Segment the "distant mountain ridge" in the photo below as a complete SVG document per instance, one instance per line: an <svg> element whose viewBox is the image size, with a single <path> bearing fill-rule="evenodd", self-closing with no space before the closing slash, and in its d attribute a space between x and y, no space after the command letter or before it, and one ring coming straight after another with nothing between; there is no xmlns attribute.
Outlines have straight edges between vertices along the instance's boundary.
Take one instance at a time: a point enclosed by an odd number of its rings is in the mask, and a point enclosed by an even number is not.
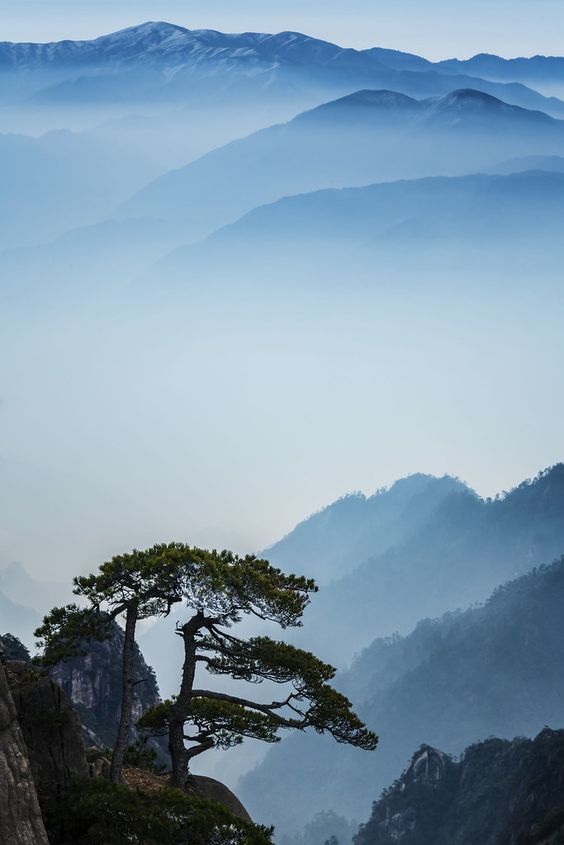
<svg viewBox="0 0 564 845"><path fill-rule="evenodd" d="M136 61L142 58L175 63L191 51L198 52L200 61L209 57L209 51L235 49L241 51L241 59L256 56L288 58L297 63L322 63L352 64L366 61L367 67L377 63L399 70L469 71L480 76L496 76L518 81L525 72L528 77L545 77L547 73L564 73L564 57L536 55L529 57L504 58L494 54L481 53L464 60L453 58L434 62L421 56L396 50L377 47L360 50L342 47L336 44L295 31L284 31L277 33L248 32L228 33L205 29L191 30L183 26L164 21L149 21L87 40L68 40L44 43L22 42L0 42L0 56L3 69L20 65L29 68L45 61L53 65L81 62L87 64L101 55L120 62Z"/></svg>
<svg viewBox="0 0 564 845"><path fill-rule="evenodd" d="M222 241L236 243L239 238L301 239L325 237L357 241L392 234L404 221L410 221L413 234L416 220L421 222L421 235L441 232L471 236L480 231L487 239L488 227L492 237L510 233L519 220L523 229L530 222L530 233L554 232L558 221L558 213L564 201L564 181L561 173L544 170L534 171L527 170L515 173L489 175L485 173L455 177L436 177L380 183L358 188L328 189L285 198L254 210L231 226L223 228L209 238L209 243Z"/></svg>
<svg viewBox="0 0 564 845"><path fill-rule="evenodd" d="M294 639L338 665L344 665L373 637L391 635L394 631L407 632L420 618L437 616L450 610L484 600L497 585L558 557L564 552L564 465L560 464L543 473L531 482L523 483L499 500L483 500L467 489L457 487L428 505L428 513L418 522L412 517L412 526L398 542L381 551L358 558L356 567L322 588L306 612L305 626L293 634ZM317 541L317 556L322 557L323 544ZM358 529L349 541L352 548L359 534ZM275 564L278 560L275 548L269 553ZM331 548L331 534L327 534L326 547Z"/></svg>
<svg viewBox="0 0 564 845"><path fill-rule="evenodd" d="M219 148L180 169L164 174L141 190L118 210L120 216L148 216L165 220L182 229L186 241L194 241L256 208L290 195L308 193L319 189L365 186L376 182L485 172L504 158L535 154L556 155L564 150L564 122L541 113L515 107L481 91L463 89L420 101L392 91L362 90L306 111L289 122L265 129Z"/></svg>
<svg viewBox="0 0 564 845"><path fill-rule="evenodd" d="M414 95L427 96L466 86L478 88L524 106L541 108L564 116L564 103L555 98L547 98L519 83L507 85L460 73L449 74L448 69L411 55L377 48L366 50L346 48L296 32L227 34L211 30L191 30L165 22L148 22L88 41L65 41L46 44L0 42L0 72L19 78L24 90L37 96L43 101L71 99L120 99L129 93L141 98L194 98L208 90L253 93L295 94L298 89L345 91L361 87L388 87ZM199 93L193 88L196 81L201 89Z"/></svg>
<svg viewBox="0 0 564 845"><path fill-rule="evenodd" d="M107 61L114 61L119 64L128 64L146 60L178 66L179 61L186 62L192 54L198 63L208 60L214 55L229 56L231 51L238 51L238 58L244 62L263 57L278 59L290 56L293 62L322 64L336 60L338 56L349 51L331 43L294 32L283 32L276 34L249 32L231 34L212 30L191 30L181 26L162 21L150 21L89 40L53 42L46 44L0 42L0 54L4 68L21 66L28 69L45 62L55 66L81 63L87 65L96 62L102 57ZM360 51L350 50L353 56Z"/></svg>
<svg viewBox="0 0 564 845"><path fill-rule="evenodd" d="M156 278L189 291L194 278L209 280L218 290L228 288L231 277L241 278L246 285L262 287L282 282L323 288L329 280L334 285L370 286L374 291L386 286L391 278L406 286L453 285L457 277L455 257L464 255L464 265L474 268L475 284L480 284L481 275L496 269L495 283L500 289L511 284L511 280L524 271L523 253L532 273L553 275L553 260L561 260L560 221L564 212L564 176L561 170L551 171L542 157L539 170L528 170L518 164L471 175L397 180L359 187L302 192L255 208L234 223L222 227L201 242L179 248L160 260L147 276L147 285Z"/></svg>
<svg viewBox="0 0 564 845"><path fill-rule="evenodd" d="M561 700L564 693L564 653L560 645L564 632L564 558L499 587L483 605L420 622L408 636L378 639L354 661L349 671L337 676L337 685L349 696L365 722L380 735L380 745L373 754L335 746L319 735L291 736L270 750L263 763L242 778L238 791L257 818L274 822L281 831L292 833L318 812L329 808L350 819L367 817L372 801L400 774L414 749L424 742L451 754L460 754L467 745L493 735L511 740L514 736L534 736L546 726L564 728ZM523 518L527 490L518 492L516 516ZM341 609L348 598L341 592ZM290 768L293 778L283 777Z"/></svg>
<svg viewBox="0 0 564 845"><path fill-rule="evenodd" d="M422 618L432 617L485 600L498 585L564 554L564 465L559 464L497 499L483 500L458 479L417 474L398 481L388 489L367 497L360 494L345 496L308 518L282 539L261 553L281 569L315 577L321 587L304 613L304 627L286 631L285 638L315 653L343 670L355 659L361 662L363 652L374 639L409 633ZM143 649L156 670L163 690L168 694L177 676L179 655L169 643L175 622L171 615L169 629L152 628L143 637ZM375 685L372 670L366 665L355 680L346 680L347 691L356 702L366 699ZM405 666L408 660L404 654L398 664Z"/></svg>
<svg viewBox="0 0 564 845"><path fill-rule="evenodd" d="M558 123L544 112L532 110L509 104L492 95L482 91L470 88L460 88L443 95L422 99L418 99L393 91L367 89L358 91L334 101L319 106L295 118L294 122L316 121L327 116L334 118L342 110L346 110L347 117L354 119L364 114L366 119L375 118L380 110L384 112L395 110L399 112L398 117L410 117L435 121L439 115L447 116L456 114L460 117L474 117L478 115L486 115L491 120L509 118L520 120L525 124L541 122L546 126L553 124L557 129Z"/></svg>
<svg viewBox="0 0 564 845"><path fill-rule="evenodd" d="M434 64L435 69L449 73L458 72L475 74L496 80L508 82L518 81L531 85L551 83L564 83L564 57L537 55L529 57L502 58L496 55L482 53L465 60L453 59L444 60Z"/></svg>
<svg viewBox="0 0 564 845"><path fill-rule="evenodd" d="M447 476L440 478L424 474L413 474L369 496L359 493L345 496L300 523L286 536L262 553L280 567L308 573L323 585L354 570L358 561L376 553L382 553L405 538L420 526L439 503L453 492L469 492L465 484L457 479Z"/></svg>

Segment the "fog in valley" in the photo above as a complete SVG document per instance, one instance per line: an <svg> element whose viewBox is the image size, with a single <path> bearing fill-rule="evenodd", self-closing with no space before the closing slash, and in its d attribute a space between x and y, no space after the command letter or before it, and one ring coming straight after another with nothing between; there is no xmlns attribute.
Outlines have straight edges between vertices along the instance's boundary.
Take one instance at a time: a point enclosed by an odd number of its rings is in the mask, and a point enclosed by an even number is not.
<svg viewBox="0 0 564 845"><path fill-rule="evenodd" d="M510 706L521 688L499 655L523 655L521 682L532 684L538 662L562 634L555 603L562 594L562 566L530 575L564 553L561 376L563 365L564 59L507 62L495 56L437 62L382 48L350 51L297 33L227 35L152 22L91 41L41 45L0 43L0 624L33 648L33 631L46 611L71 599L71 580L119 552L172 540L243 553L261 551L278 567L313 577L321 584L300 628L285 637L338 667L337 684L384 736L375 755L342 748L318 735L293 737L270 749L253 741L194 766L236 788L257 821L275 824L284 845L322 845L338 828L343 845L424 740L453 755L486 736L532 736L546 724L559 728L560 666L549 658L532 704ZM144 625L139 644L166 697L176 691L182 648L174 636L175 613L161 626ZM518 616L545 619L535 635L513 644L510 622ZM499 673L484 699L479 673L490 658ZM329 809L341 817L320 830L303 827ZM283 775L288 765L303 773L297 790ZM267 626L254 622L247 630L261 634ZM433 718L446 700L443 724ZM314 772L328 772L323 790ZM456 678L445 692L445 673Z"/></svg>

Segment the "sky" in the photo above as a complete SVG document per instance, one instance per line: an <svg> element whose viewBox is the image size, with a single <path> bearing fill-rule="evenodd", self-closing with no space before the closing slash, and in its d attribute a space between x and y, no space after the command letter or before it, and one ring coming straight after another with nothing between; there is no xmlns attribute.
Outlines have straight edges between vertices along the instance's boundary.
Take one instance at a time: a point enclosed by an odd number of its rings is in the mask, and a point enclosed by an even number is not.
<svg viewBox="0 0 564 845"><path fill-rule="evenodd" d="M36 41L89 38L148 20L166 20L192 28L212 28L227 31L267 31L296 30L352 47L381 46L415 52L433 59L455 56L464 58L479 52L493 52L507 57L540 53L561 55L563 49L561 35L564 30L564 3L559 0L436 0L427 3L420 0L350 0L344 5L341 0L285 0L279 3L268 0L216 0L0 0L0 36L3 40Z"/></svg>

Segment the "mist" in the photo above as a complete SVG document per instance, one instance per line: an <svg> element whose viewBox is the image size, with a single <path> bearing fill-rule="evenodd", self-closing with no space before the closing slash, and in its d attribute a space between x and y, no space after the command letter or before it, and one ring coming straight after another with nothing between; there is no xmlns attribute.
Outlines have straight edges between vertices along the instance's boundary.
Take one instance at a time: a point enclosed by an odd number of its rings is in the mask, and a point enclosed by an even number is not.
<svg viewBox="0 0 564 845"><path fill-rule="evenodd" d="M2 350L3 558L23 562L31 572L61 579L90 568L116 550L180 536L207 545L253 551L270 544L303 517L347 491L376 489L413 470L460 475L483 495L493 495L551 462L559 447L558 413L543 414L546 430L539 440L535 424L540 409L558 407L558 392L551 389L561 367L559 252L538 213L550 187L544 183L492 221L476 190L454 181L450 203L466 192L457 231L444 232L444 221L453 219L433 183L401 182L387 194L351 193L349 210L336 206L330 225L323 192L244 212L292 193L402 179L514 170L533 153L553 167L564 137L560 120L497 105L491 96L475 100L462 124L450 125L454 99L346 99L294 116L304 104L286 93L266 106L262 96L247 102L238 121L233 109L133 101L51 102L37 109L22 102L3 113L4 127L15 112L17 132L33 120L33 135L7 135L4 250L2 256ZM417 217L440 228L429 238L410 230ZM522 238L512 228L521 212L531 217ZM24 84L40 90L45 81L37 73ZM29 191L42 193L29 212ZM244 215L236 226L205 236ZM550 202L560 202L556 184Z"/></svg>
<svg viewBox="0 0 564 845"><path fill-rule="evenodd" d="M544 691L529 714L510 706L519 684L505 673L493 698L483 698L480 670L463 649L485 626L494 645L477 652L496 667L520 614L551 606L551 583L560 588L560 568L542 569L562 554L562 374L564 359L561 219L564 199L564 59L504 60L497 55L435 63L443 44L424 27L417 56L386 49L400 42L365 42L358 15L349 51L294 31L263 35L285 16L247 5L256 25L237 35L194 30L203 12L194 7L190 31L177 24L142 24L91 42L0 46L0 612L4 627L34 650L33 631L50 607L72 599L72 580L119 553L175 540L206 548L263 554L284 570L315 577L320 586L301 628L283 636L337 667L336 685L386 731L381 763L357 765L359 751L341 758L355 788L345 789L335 750L318 737L308 738L298 755L310 780L261 796L257 783L282 781L295 738L267 752L259 742L211 754L194 768L237 788L261 823L274 819L284 845L323 845L303 832L316 813L336 809L347 837L382 789L400 775L412 745L431 740L453 755L490 735L533 734L555 715L557 665L550 664L538 688ZM425 666L451 673L458 659L443 648L452 635L468 665L469 695L487 702L475 719L463 711L464 730L456 730L461 687L440 731L424 709L441 706L425 687ZM182 650L173 613L164 625L143 624L139 644L166 698L177 692ZM71 22L85 37L131 16L125 3ZM540 624L531 640L549 650L561 629ZM331 790L321 791L311 773L326 766L335 779ZM66 5L53 3L54 20L36 22L47 41ZM528 652L524 685L534 685L535 650ZM390 712L404 714L409 726L394 752L399 729ZM463 58L476 33L448 46ZM521 43L515 23L498 50ZM380 38L398 31L383 14ZM268 626L254 621L242 630L261 635ZM233 17L219 4L215 10L228 27ZM333 7L321 33L330 36ZM411 697L423 703L409 717ZM26 25L14 15L14 33Z"/></svg>

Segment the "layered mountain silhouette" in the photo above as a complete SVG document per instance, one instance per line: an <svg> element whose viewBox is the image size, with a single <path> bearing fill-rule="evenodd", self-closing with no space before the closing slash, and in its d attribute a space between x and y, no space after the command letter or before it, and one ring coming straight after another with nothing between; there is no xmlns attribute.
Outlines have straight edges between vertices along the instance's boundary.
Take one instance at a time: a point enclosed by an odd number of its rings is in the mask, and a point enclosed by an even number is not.
<svg viewBox="0 0 564 845"><path fill-rule="evenodd" d="M449 74L445 67L438 68L422 59L388 50L360 50L349 49L295 32L227 34L211 30L190 30L165 22L147 22L89 41L67 41L48 44L0 44L0 73L10 76L13 86L3 97L11 101L19 95L32 95L43 102L91 101L120 101L124 99L201 101L212 92L216 96L295 96L299 88L302 96L322 92L346 93L360 87L387 87L415 96L439 95L467 85L494 94L519 105L553 110L555 114L564 114L564 104L553 98L547 98L520 84L505 85L460 73Z"/></svg>
<svg viewBox="0 0 564 845"><path fill-rule="evenodd" d="M195 240L258 206L292 194L308 192L322 188L360 186L379 181L438 175L456 175L487 170L501 160L530 154L557 155L564 147L564 123L541 113L518 108L478 91L465 89L420 101L392 91L360 91L302 114L288 123L263 130L213 151L183 168L163 175L131 199L120 212L124 216L147 216L165 219L182 230L186 240Z"/></svg>
<svg viewBox="0 0 564 845"><path fill-rule="evenodd" d="M360 188L330 189L292 196L255 209L233 224L219 230L199 244L178 249L159 262L147 276L147 282L181 286L187 291L206 282L220 289L231 289L234 283L263 287L283 284L314 288L365 286L381 291L391 284L398 286L433 288L438 284L451 287L467 277L475 285L490 284L501 290L525 282L533 276L552 285L556 279L555 267L561 256L560 221L564 212L564 180L563 173L540 170L503 174L477 174L459 177L437 177L381 183Z"/></svg>
<svg viewBox="0 0 564 845"><path fill-rule="evenodd" d="M314 577L321 586L304 615L304 628L285 631L285 638L343 668L377 637L397 639L397 631L406 636L422 618L435 616L485 600L498 585L560 556L564 546L564 465L558 465L496 499L484 500L456 478L415 474L368 498L359 494L343 497L298 525L291 533L261 553L280 568ZM142 648L156 668L165 696L176 686L182 653L173 631L178 618L172 613L167 625L145 632ZM372 669L370 659L359 658L347 675L341 675L344 690L357 704L372 696L379 687L379 669ZM394 673L410 669L409 646L397 656ZM385 664L389 655L387 639L370 653L382 653ZM406 750L402 765L418 742L426 740L422 737ZM356 812L348 818L362 818Z"/></svg>
<svg viewBox="0 0 564 845"><path fill-rule="evenodd" d="M371 754L337 746L319 735L289 737L269 752L263 763L241 780L239 794L257 818L274 822L279 832L293 832L321 810L330 809L349 818L367 818L372 801L399 776L414 749L424 742L451 754L460 754L468 744L493 736L510 739L516 736L534 736L547 725L556 728L564 726L561 704L564 688L563 653L560 645L563 634L564 559L499 587L484 605L419 623L410 636L377 640L356 659L349 672L339 678L340 685L356 705L363 718L380 736L380 746ZM516 490L512 519L499 516L508 529L528 512L533 488ZM521 567L518 554L513 567ZM483 532L494 533L484 524ZM341 608L348 599L342 594ZM455 567L454 553L449 564Z"/></svg>
<svg viewBox="0 0 564 845"><path fill-rule="evenodd" d="M234 244L241 238L266 238L283 240L314 238L339 238L358 241L398 233L399 227L409 222L406 235L452 234L472 237L478 234L494 237L514 232L516 226L524 232L554 234L563 202L564 181L561 174L541 170L501 175L478 174L460 177L438 177L382 183L362 188L320 191L288 198L252 211L231 227L226 227L209 239L209 243L230 242Z"/></svg>
<svg viewBox="0 0 564 845"><path fill-rule="evenodd" d="M332 538L342 529L342 556L339 563L349 571L322 587L307 611L305 626L293 634L295 640L341 666L373 638L408 631L420 619L484 600L498 584L559 556L564 548L564 465L557 465L530 482L526 482L498 500L484 500L453 480L436 480L410 497L404 494L401 516L391 523L388 531L379 532L379 520L386 510L386 500L366 506L361 499L348 501L348 511L357 510L357 520L349 520L346 509L337 504L303 524L268 553L273 562L288 566L290 554L305 566L307 553L320 562L325 554L331 563L334 546ZM392 487L387 504L393 514L393 503L398 497ZM370 547L372 530L379 539ZM302 558L299 551L301 545L306 550ZM415 490L421 485L415 476Z"/></svg>
<svg viewBox="0 0 564 845"><path fill-rule="evenodd" d="M398 70L432 71L449 74L464 74L494 81L509 83L521 83L528 86L551 89L555 89L564 83L564 59L558 56L537 55L529 57L504 58L494 54L482 53L464 60L454 58L433 62L414 54L381 48L372 48L366 52L385 64Z"/></svg>
<svg viewBox="0 0 564 845"><path fill-rule="evenodd" d="M361 560L385 551L403 541L427 520L439 504L453 493L471 493L464 483L449 476L439 478L424 474L415 474L397 481L389 488L385 488L370 496L358 493L343 497L297 525L288 535L264 551L265 555L283 569L309 573L321 586L354 571Z"/></svg>
<svg viewBox="0 0 564 845"><path fill-rule="evenodd" d="M539 55L507 59L491 54L483 53L466 60L451 59L438 62L433 65L435 69L449 74L454 73L461 73L475 75L493 80L505 82L518 82L534 86L552 86L564 84L564 59L560 57Z"/></svg>
<svg viewBox="0 0 564 845"><path fill-rule="evenodd" d="M425 125L493 130L498 124L502 130L507 128L506 121L510 121L516 126L530 127L541 122L546 126L553 120L542 111L535 111L508 104L484 92L470 88L457 90L443 96L418 100L398 92L383 90L362 90L325 104L297 117L295 122L302 123L307 121L313 124L326 120L329 124L340 119L370 125L374 122L384 122L391 117L408 122L417 118Z"/></svg>

